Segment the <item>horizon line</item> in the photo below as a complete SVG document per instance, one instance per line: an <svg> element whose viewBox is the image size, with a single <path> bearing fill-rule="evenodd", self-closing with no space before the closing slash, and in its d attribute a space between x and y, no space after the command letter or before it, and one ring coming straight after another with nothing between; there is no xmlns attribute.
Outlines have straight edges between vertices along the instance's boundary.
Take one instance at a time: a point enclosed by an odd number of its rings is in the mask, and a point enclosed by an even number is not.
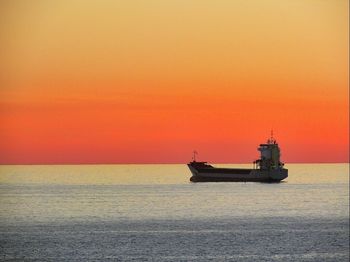
<svg viewBox="0 0 350 262"><path fill-rule="evenodd" d="M187 161L186 163L181 162L177 162L151 163L150 162L144 163L132 163L134 162L118 163L109 162L103 163L92 163L94 162L86 163L68 163L61 162L57 163L0 163L0 166L24 166L45 165L187 165ZM346 162L293 162L285 163L285 165L292 164L350 164L350 161ZM211 163L215 165L222 164L252 164L254 163L242 162L219 162L215 163Z"/></svg>

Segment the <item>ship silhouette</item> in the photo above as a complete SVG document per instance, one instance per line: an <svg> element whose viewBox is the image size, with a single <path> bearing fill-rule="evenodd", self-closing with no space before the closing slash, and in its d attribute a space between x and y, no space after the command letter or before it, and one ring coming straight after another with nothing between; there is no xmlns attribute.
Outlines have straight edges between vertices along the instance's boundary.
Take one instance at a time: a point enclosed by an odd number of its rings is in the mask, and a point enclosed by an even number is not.
<svg viewBox="0 0 350 262"><path fill-rule="evenodd" d="M231 182L279 182L288 177L288 169L284 168L284 164L280 160L280 149L277 142L273 137L273 133L271 130L271 136L265 144L260 144L258 151L260 151L260 159L253 161L254 168L250 169L246 168L220 168L214 167L206 162L200 162L196 161L196 156L197 152L195 150L194 153L193 160L187 164L192 174L190 181L195 182L222 182L226 181Z"/></svg>

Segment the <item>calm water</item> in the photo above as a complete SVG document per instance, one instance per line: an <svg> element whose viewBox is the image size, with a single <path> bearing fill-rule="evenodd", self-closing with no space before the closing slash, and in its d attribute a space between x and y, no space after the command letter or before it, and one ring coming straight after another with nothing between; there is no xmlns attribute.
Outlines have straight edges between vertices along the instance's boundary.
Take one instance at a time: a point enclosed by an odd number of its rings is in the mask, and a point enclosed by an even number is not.
<svg viewBox="0 0 350 262"><path fill-rule="evenodd" d="M290 177L285 182L278 184L246 183L189 183L190 173L185 165L106 165L52 166L0 166L0 260L81 261L93 260L136 261L339 261L349 261L349 164L288 164Z"/></svg>

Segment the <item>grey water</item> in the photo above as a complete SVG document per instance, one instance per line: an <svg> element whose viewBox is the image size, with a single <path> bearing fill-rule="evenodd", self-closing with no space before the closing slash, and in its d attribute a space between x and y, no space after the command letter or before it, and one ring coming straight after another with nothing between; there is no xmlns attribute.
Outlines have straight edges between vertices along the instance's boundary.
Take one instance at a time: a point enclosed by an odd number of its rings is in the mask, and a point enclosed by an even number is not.
<svg viewBox="0 0 350 262"><path fill-rule="evenodd" d="M192 261L349 261L349 164L288 164L289 176L284 182L276 184L252 183L193 183L189 182L190 174L185 165L92 165L0 166L0 261ZM250 165L233 165L245 167Z"/></svg>

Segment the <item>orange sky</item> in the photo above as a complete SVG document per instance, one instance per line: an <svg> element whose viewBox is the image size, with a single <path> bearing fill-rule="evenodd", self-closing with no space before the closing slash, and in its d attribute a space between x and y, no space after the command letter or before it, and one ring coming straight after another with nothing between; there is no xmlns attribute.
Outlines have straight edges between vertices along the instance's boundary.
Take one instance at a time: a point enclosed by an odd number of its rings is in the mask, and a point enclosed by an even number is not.
<svg viewBox="0 0 350 262"><path fill-rule="evenodd" d="M338 0L242 0L130 1L94 1L72 0L50 1L27 1L9 0L0 2L0 164L51 163L183 163L190 160L193 149L199 150L199 159L214 162L250 162L258 157L257 145L266 140L272 127L282 148L282 159L287 162L349 162L349 118L348 1Z"/></svg>

